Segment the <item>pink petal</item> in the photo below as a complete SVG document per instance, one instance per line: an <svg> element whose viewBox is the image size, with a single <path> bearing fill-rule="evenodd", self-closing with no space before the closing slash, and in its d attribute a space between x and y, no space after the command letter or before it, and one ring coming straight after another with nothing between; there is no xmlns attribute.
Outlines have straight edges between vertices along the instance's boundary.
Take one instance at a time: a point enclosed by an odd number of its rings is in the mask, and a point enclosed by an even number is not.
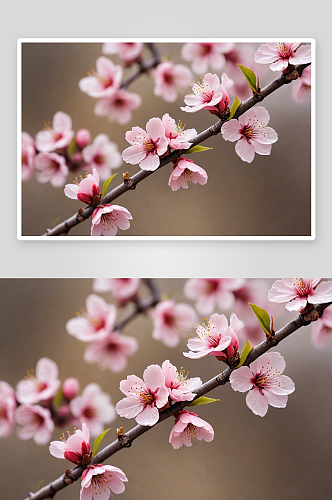
<svg viewBox="0 0 332 500"><path fill-rule="evenodd" d="M240 158L244 161L250 163L253 161L255 155L255 151L253 145L249 143L247 139L246 138L242 138L236 143L235 150L235 151Z"/></svg>
<svg viewBox="0 0 332 500"><path fill-rule="evenodd" d="M158 422L159 418L159 412L157 408L150 405L148 405L136 418L136 422L140 425L144 425L151 426Z"/></svg>
<svg viewBox="0 0 332 500"><path fill-rule="evenodd" d="M247 395L246 398L246 402L247 406L251 409L254 414L262 417L265 416L268 410L268 401L267 397L263 394L261 394L258 388L253 388L255 389L250 390Z"/></svg>
<svg viewBox="0 0 332 500"><path fill-rule="evenodd" d="M247 366L243 366L231 372L230 380L231 386L234 391L245 392L252 389L253 385L251 381L252 377L252 371Z"/></svg>
<svg viewBox="0 0 332 500"><path fill-rule="evenodd" d="M226 141L230 141L233 142L240 139L241 135L239 131L240 131L241 127L239 121L235 119L231 119L231 120L223 124L222 128L221 129L221 133Z"/></svg>
<svg viewBox="0 0 332 500"><path fill-rule="evenodd" d="M151 391L155 391L158 388L165 385L165 377L161 368L159 365L151 365L147 368L146 368L143 374L143 379L146 385Z"/></svg>
<svg viewBox="0 0 332 500"><path fill-rule="evenodd" d="M144 403L140 401L135 400L129 397L128 397L121 400L117 403L115 408L117 413L122 417L129 418L134 418L142 411L144 407Z"/></svg>

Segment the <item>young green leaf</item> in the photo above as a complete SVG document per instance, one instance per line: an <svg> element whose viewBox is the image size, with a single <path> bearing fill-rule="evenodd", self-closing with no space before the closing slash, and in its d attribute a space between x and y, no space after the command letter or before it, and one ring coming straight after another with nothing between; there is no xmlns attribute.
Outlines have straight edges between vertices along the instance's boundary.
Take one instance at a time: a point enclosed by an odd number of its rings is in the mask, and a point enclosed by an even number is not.
<svg viewBox="0 0 332 500"><path fill-rule="evenodd" d="M108 188L110 184L113 179L117 174L118 173L115 173L106 180L103 185L102 193L101 197L103 198L106 195L107 191Z"/></svg>
<svg viewBox="0 0 332 500"><path fill-rule="evenodd" d="M54 222L54 227L58 225L60 221L60 219L61 218L57 217Z"/></svg>
<svg viewBox="0 0 332 500"><path fill-rule="evenodd" d="M109 430L112 430L109 428L104 431L97 437L96 438L94 442L93 451L92 456L95 456L98 451L100 445L104 437Z"/></svg>
<svg viewBox="0 0 332 500"><path fill-rule="evenodd" d="M240 64L238 64L238 65L246 79L248 84L254 93L258 91L256 83L256 74L250 69Z"/></svg>
<svg viewBox="0 0 332 500"><path fill-rule="evenodd" d="M272 334L270 324L270 317L268 313L263 309L258 306L251 303L249 303L249 304L256 316L262 328L268 337Z"/></svg>
<svg viewBox="0 0 332 500"><path fill-rule="evenodd" d="M251 351L253 350L253 346L251 346L250 342L247 340L245 345L241 353L240 357L240 361L236 368L238 368L243 365Z"/></svg>
<svg viewBox="0 0 332 500"><path fill-rule="evenodd" d="M242 103L237 96L236 97L233 103L231 108L230 113L228 120L232 119L236 112L239 107Z"/></svg>
<svg viewBox="0 0 332 500"><path fill-rule="evenodd" d="M70 155L68 156L73 156L76 150L76 141L75 136L70 143L68 147L67 152Z"/></svg>
<svg viewBox="0 0 332 500"><path fill-rule="evenodd" d="M184 154L188 154L202 152L208 150L213 149L213 148L201 146L199 145L195 145L197 146L194 146L190 149L185 152Z"/></svg>
<svg viewBox="0 0 332 500"><path fill-rule="evenodd" d="M207 404L212 403L217 401L221 401L218 399L214 399L202 396L203 397L200 397L188 404L187 406L194 406Z"/></svg>
<svg viewBox="0 0 332 500"><path fill-rule="evenodd" d="M58 408L62 405L63 399L63 394L62 387L60 387L57 392L53 400L53 405L56 407L54 408Z"/></svg>
<svg viewBox="0 0 332 500"><path fill-rule="evenodd" d="M44 485L44 480L42 479L38 482L37 489L38 490L40 490Z"/></svg>

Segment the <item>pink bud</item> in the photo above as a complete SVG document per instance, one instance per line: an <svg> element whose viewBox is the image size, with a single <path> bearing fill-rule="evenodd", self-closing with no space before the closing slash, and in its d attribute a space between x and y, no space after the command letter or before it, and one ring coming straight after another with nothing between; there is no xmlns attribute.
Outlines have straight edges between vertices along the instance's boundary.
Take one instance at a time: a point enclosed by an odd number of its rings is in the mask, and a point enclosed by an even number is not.
<svg viewBox="0 0 332 500"><path fill-rule="evenodd" d="M76 143L78 147L82 149L86 147L89 143L90 139L90 131L87 129L80 129L76 134Z"/></svg>
<svg viewBox="0 0 332 500"><path fill-rule="evenodd" d="M73 398L77 396L79 389L79 380L73 377L71 377L66 379L63 383L62 389L64 397L69 401L73 399Z"/></svg>

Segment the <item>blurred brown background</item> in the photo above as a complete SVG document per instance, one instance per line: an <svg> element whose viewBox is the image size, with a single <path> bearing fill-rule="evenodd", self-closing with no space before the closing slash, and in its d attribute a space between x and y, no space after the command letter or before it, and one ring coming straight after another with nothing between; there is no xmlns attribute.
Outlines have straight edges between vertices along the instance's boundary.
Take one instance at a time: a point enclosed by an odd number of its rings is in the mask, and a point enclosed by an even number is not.
<svg viewBox="0 0 332 500"><path fill-rule="evenodd" d="M172 165L166 166L138 185L137 189L121 196L115 203L125 206L131 213L134 219L129 230L121 232L122 237L128 235L182 236L307 236L311 234L310 223L310 176L311 172L310 145L310 101L303 104L296 104L291 97L291 84L281 88L263 102L271 117L269 125L277 131L279 139L272 147L271 156L256 155L252 164L244 163L234 152L235 143L225 142L219 134L203 144L214 149L204 153L192 155L192 159L207 171L209 178L206 186L195 185L187 190L171 191L167 184ZM153 80L148 75L144 75L135 81L127 90L139 93L143 99L143 105L134 112L131 122L125 125L111 124L104 118L94 116L93 110L97 100L82 93L78 87L79 80L95 67L95 61L101 54L101 43L24 43L22 49L23 58L22 63L22 129L33 137L57 111L64 111L72 117L74 130L89 128L93 138L100 133L107 133L112 141L117 142L120 153L129 145L125 139L125 132L133 126L145 127L147 121L154 116L160 117L167 112L177 121L182 120L187 126L201 132L215 122L214 116L206 112L190 114L181 111L180 106L184 105L182 95L172 105L153 95ZM38 184L34 178L23 185L22 196L22 235L41 235L58 217L61 221L73 215L82 204L64 197L63 188L55 189L49 184ZM171 58L175 63L189 64L182 60L180 53L182 44L158 44L162 57ZM259 71L261 88L279 75L260 64ZM89 221L71 230L70 235L89 235L91 225ZM117 185L122 172L128 171L131 176L140 168L124 163L117 171L121 174L112 182ZM132 68L125 70L125 77L132 72ZM67 182L73 182L74 177L71 173ZM117 55L111 59L118 64ZM145 56L150 59L150 55L146 50Z"/></svg>
<svg viewBox="0 0 332 500"><path fill-rule="evenodd" d="M173 423L169 419L135 441L130 449L125 449L109 459L107 463L122 468L129 478L125 493L118 497L124 500L184 498L200 500L205 498L227 500L231 499L264 500L330 498L331 486L331 460L332 384L331 345L323 350L316 349L310 341L310 327L306 327L293 334L274 349L284 356L287 364L285 373L295 381L296 391L290 395L286 409L269 408L267 415L263 418L256 416L245 406L245 394L234 392L228 384L213 391L208 395L221 399L219 403L194 408L199 416L211 423L215 431L215 438L211 443L199 442L190 448L173 449L168 440ZM89 382L98 382L104 391L110 393L114 404L123 397L118 383L129 374L141 376L147 365L168 359L179 368L183 366L193 376L201 376L203 383L223 370L225 365L209 356L200 360L185 359L181 353L187 350L185 338L175 349L167 348L151 338L152 324L149 318L142 316L128 325L123 332L138 338L140 346L136 356L129 358L128 368L120 375L98 370L98 366L85 364L82 359L86 345L67 334L65 325L85 304L85 299L92 291L92 279L1 279L0 284L1 330L0 339L0 380L5 380L14 387L43 355L49 357L58 363L61 381L70 376L79 377L81 384L80 393ZM36 491L38 482L43 479L45 484L61 475L67 466L65 461L57 460L49 454L47 445L39 447L32 441L19 441L14 432L9 438L0 440L1 457L0 478L1 498L20 500L27 497L29 491ZM192 303L183 296L184 279L157 279L160 292L180 302ZM105 445L114 440L116 427L123 426L126 432L135 425L135 421L119 418L110 425L112 429L104 441ZM79 483L57 493L56 499L70 500L79 498ZM274 325L278 329L296 316L286 311L281 303L277 308L280 314ZM111 293L101 294L108 302L112 301ZM61 432L55 429L53 439L59 439ZM119 317L126 312L122 308Z"/></svg>

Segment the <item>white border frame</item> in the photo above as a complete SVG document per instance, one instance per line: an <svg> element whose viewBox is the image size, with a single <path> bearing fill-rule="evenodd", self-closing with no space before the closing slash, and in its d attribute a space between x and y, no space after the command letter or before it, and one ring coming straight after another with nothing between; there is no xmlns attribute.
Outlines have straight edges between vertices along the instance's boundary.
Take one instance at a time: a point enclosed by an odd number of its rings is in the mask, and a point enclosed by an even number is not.
<svg viewBox="0 0 332 500"><path fill-rule="evenodd" d="M286 38L282 37L283 41L294 43L299 42L312 44L312 83L311 106L311 236L305 236L93 236L57 236L53 237L47 236L22 236L21 232L22 220L22 197L21 164L22 100L22 49L22 43L89 43L122 42L130 41L135 42L174 43L199 42L216 42L257 43L275 42L277 37L272 38L21 38L17 40L17 240L43 240L54 241L58 240L113 241L119 240L138 241L170 241L212 241L307 241L316 239L316 40L312 38ZM71 217L73 213L67 216Z"/></svg>

